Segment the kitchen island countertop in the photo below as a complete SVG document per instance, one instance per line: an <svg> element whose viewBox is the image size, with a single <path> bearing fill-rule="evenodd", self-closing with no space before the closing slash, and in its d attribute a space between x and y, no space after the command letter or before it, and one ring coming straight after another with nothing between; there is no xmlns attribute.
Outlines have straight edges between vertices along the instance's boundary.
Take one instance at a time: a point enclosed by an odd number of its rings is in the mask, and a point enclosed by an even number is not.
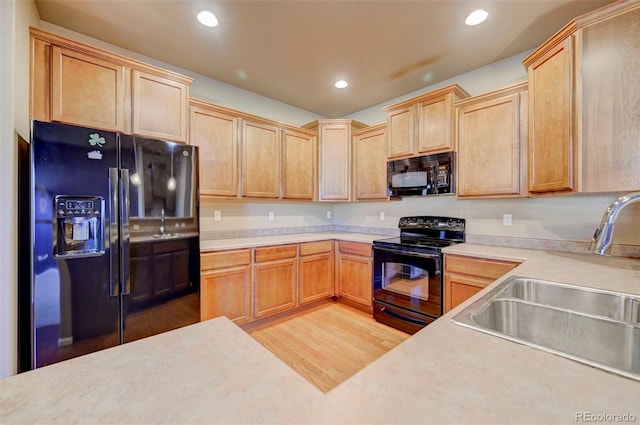
<svg viewBox="0 0 640 425"><path fill-rule="evenodd" d="M326 394L315 388L227 319L215 319L8 378L0 381L0 421L3 425L17 423L273 423L282 424L315 423L422 423L490 424L537 423L543 424L591 422L600 418L614 421L640 422L640 382L613 374L535 349L453 324L450 318L477 298L478 294L422 330ZM445 249L445 253L524 261L521 265L488 287L492 287L510 275L520 275L640 294L640 260L625 258L461 244Z"/></svg>

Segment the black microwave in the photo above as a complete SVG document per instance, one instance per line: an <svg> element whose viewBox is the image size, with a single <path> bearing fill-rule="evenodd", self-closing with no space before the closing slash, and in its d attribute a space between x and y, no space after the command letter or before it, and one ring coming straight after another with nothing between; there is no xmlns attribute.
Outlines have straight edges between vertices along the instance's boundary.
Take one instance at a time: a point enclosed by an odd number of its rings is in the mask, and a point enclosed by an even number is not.
<svg viewBox="0 0 640 425"><path fill-rule="evenodd" d="M387 162L387 173L388 195L392 197L421 196L455 193L455 154L451 152L415 157Z"/></svg>

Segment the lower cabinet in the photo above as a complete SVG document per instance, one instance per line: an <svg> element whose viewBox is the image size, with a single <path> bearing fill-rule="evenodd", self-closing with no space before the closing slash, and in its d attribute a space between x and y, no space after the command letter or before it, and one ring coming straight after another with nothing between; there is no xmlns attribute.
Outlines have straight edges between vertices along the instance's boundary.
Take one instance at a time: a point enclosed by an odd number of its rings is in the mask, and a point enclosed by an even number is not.
<svg viewBox="0 0 640 425"><path fill-rule="evenodd" d="M254 285L254 318L260 318L291 309L297 306L297 245L286 245L282 246L255 248Z"/></svg>
<svg viewBox="0 0 640 425"><path fill-rule="evenodd" d="M300 305L330 297L334 295L334 264L333 241L328 240L326 241L310 242L300 244L299 273L299 286L298 301Z"/></svg>
<svg viewBox="0 0 640 425"><path fill-rule="evenodd" d="M337 295L367 307L372 307L372 249L371 244L345 241L336 242L337 247L336 262L336 273Z"/></svg>
<svg viewBox="0 0 640 425"><path fill-rule="evenodd" d="M444 277L444 312L446 313L482 290L494 281L508 272L520 264L516 262L497 260L475 257L460 256L449 254L445 254L444 259L444 266L445 270Z"/></svg>
<svg viewBox="0 0 640 425"><path fill-rule="evenodd" d="M342 241L325 240L311 242L201 253L201 321L225 315L237 324L242 324L292 310L297 307L337 296L370 309L372 305L372 267L371 244Z"/></svg>
<svg viewBox="0 0 640 425"><path fill-rule="evenodd" d="M251 320L251 294L252 280L251 249L243 249L202 254L201 259L201 321L220 316L226 316L237 324L245 323Z"/></svg>

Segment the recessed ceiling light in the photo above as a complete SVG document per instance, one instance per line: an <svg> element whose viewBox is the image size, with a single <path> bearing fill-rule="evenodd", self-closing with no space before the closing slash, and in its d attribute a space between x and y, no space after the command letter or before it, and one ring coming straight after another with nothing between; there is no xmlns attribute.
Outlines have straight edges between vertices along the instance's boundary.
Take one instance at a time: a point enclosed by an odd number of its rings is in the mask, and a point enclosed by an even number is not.
<svg viewBox="0 0 640 425"><path fill-rule="evenodd" d="M208 27L214 27L218 25L218 21L216 17L212 12L205 10L203 10L197 14L197 18L200 23Z"/></svg>
<svg viewBox="0 0 640 425"><path fill-rule="evenodd" d="M335 87L340 89L345 88L349 85L348 84L345 80L337 80L334 85Z"/></svg>
<svg viewBox="0 0 640 425"><path fill-rule="evenodd" d="M488 11L481 9L480 9L472 11L465 20L465 24L472 26L477 25L483 22L487 19L488 15Z"/></svg>

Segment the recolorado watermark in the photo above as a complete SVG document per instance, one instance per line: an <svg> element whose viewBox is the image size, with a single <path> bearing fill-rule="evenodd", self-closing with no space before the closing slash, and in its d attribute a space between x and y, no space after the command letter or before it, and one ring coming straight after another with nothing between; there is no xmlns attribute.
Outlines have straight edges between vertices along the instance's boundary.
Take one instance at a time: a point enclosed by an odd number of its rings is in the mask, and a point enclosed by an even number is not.
<svg viewBox="0 0 640 425"><path fill-rule="evenodd" d="M586 423L616 422L621 423L635 423L638 419L637 415L628 412L624 413L594 412L583 411L581 412L575 412L575 422Z"/></svg>

